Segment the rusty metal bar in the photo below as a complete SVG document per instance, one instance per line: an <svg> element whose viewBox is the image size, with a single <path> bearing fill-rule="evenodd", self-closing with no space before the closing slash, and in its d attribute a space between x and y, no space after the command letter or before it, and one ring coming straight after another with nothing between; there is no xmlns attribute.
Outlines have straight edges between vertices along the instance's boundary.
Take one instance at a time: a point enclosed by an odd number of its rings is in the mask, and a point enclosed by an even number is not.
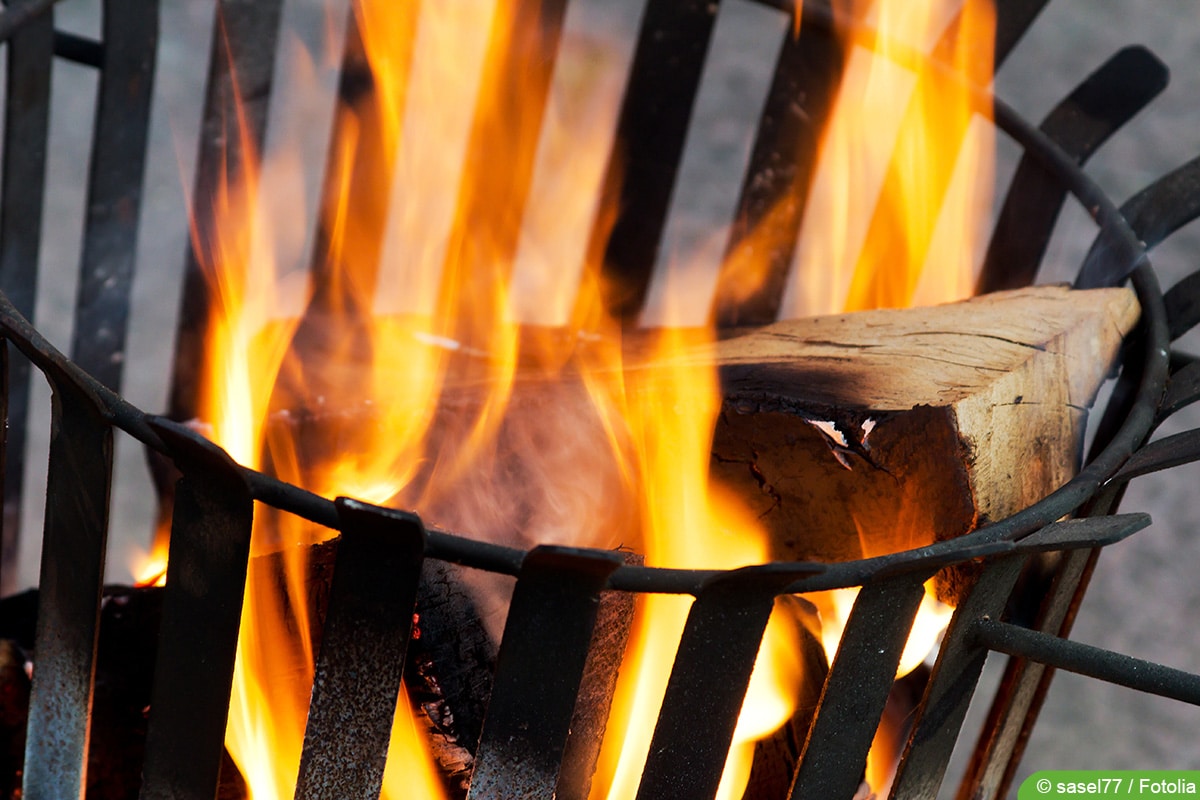
<svg viewBox="0 0 1200 800"><path fill-rule="evenodd" d="M35 650L38 665L33 677L23 777L23 797L29 800L69 800L83 797L106 548L113 445L111 428L99 414L93 399L69 382L53 381L52 423Z"/></svg>
<svg viewBox="0 0 1200 800"><path fill-rule="evenodd" d="M640 800L675 796L701 799L715 797L762 638L778 592L798 577L796 565L783 563L738 569L706 581L690 610L665 692L637 795Z"/></svg>
<svg viewBox="0 0 1200 800"><path fill-rule="evenodd" d="M175 496L166 586L146 744L140 800L173 800L180 797L213 798L218 787L249 554L253 507L249 491L235 463L222 451L183 426L160 420L152 423L183 473Z"/></svg>
<svg viewBox="0 0 1200 800"><path fill-rule="evenodd" d="M377 800L380 792L397 701L408 702L399 694L425 545L425 533L419 519L413 514L376 507L341 497L336 502L343 527L338 547L309 711L295 797L299 800Z"/></svg>
<svg viewBox="0 0 1200 800"><path fill-rule="evenodd" d="M537 798L554 796L561 760L593 632L600 594L608 577L623 561L618 554L552 546L539 546L527 554L512 599L499 652L496 675L476 757L469 798Z"/></svg>

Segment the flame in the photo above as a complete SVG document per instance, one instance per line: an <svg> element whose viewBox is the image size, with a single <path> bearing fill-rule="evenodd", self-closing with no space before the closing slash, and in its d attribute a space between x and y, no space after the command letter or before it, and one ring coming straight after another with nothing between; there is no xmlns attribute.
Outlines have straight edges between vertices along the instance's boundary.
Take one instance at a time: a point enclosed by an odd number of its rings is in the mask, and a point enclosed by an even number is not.
<svg viewBox="0 0 1200 800"><path fill-rule="evenodd" d="M713 332L682 325L696 310L667 306L664 327L632 349L602 309L593 227L617 212L600 204L621 87L616 57L586 40L548 60L558 21L538 18L535 4L504 0L425 4L356 0L346 56L363 85L342 90L320 208L312 290L292 288L295 223L304 209L268 202L303 171L294 152L282 148L260 162L242 124L242 167L220 186L211 209L196 209L192 240L210 278L214 300L201 416L234 459L316 492L413 507L450 528L521 544L546 541L612 547L613 531L628 531L649 565L721 569L771 560L767 537L749 511L709 481L708 468L720 394L712 364L681 356L709 346ZM830 276L805 302L837 298L825 309L904 304L942 290L959 297L968 281L928 270L969 265L970 244L941 244L961 223L932 213L960 183L959 153L974 111L964 102L952 105L949 121L918 121L919 111L945 105L946 83L934 73L896 76L851 69L826 139L823 170L843 169L832 182L847 191L824 206L829 238L816 237L807 220L801 258L821 261L800 271ZM255 800L290 797L294 790L315 656L309 617L307 547L330 534L282 514L259 513L253 537L256 562L247 584L227 742ZM593 798L634 797L687 608L686 597L642 597L592 791ZM718 796L739 797L749 775L754 743L789 720L803 679L794 624L778 612L767 625ZM383 796L442 797L436 769L401 690ZM763 232L734 254L738 273L758 281L773 232L770 214ZM560 401L579 412L568 421L520 407L520 382L539 385L550 408ZM896 199L914 188L910 161L929 158L933 185L926 199ZM849 197L865 168L885 187L873 218L874 196ZM912 35L908 15L880 10L880 28L891 36ZM849 596L832 594L820 600L830 638ZM897 119L891 141L868 140L885 105ZM881 167L897 141L905 157L890 171ZM308 301L301 317L286 312L297 295ZM950 140L930 141L931 129L950 133ZM930 644L913 644L915 659L923 658ZM968 46L954 45L949 54L965 59Z"/></svg>
<svg viewBox="0 0 1200 800"><path fill-rule="evenodd" d="M165 542L160 546L153 547L148 551L138 551L133 554L131 568L134 585L140 587L156 586L161 587L166 585L167 555Z"/></svg>
<svg viewBox="0 0 1200 800"><path fill-rule="evenodd" d="M769 561L767 539L750 512L709 482L707 470L720 396L713 367L679 356L710 341L708 331L667 327L657 334L650 359L659 369L627 372L625 420L634 445L631 473L640 476L643 487L641 498L642 545L648 564L687 568L727 568ZM636 794L656 718L690 603L687 598L652 594L642 599L637 631L623 669L592 789L592 798L628 798ZM772 733L791 716L801 677L796 640L784 621L773 615L766 631L737 726L718 797L739 798L749 776L754 742Z"/></svg>
<svg viewBox="0 0 1200 800"><path fill-rule="evenodd" d="M831 118L823 133L819 168L808 200L796 257L795 279L784 300L784 314L797 316L838 311L942 303L970 296L973 272L987 228L993 173L994 136L988 108L979 108L966 88L930 62L915 63L904 55L909 48L924 51L961 73L969 84L986 87L991 83L995 20L992 0L928 0L922 4L889 0L837 0L833 10L843 21L867 21L876 31L871 36L846 29L847 65Z"/></svg>

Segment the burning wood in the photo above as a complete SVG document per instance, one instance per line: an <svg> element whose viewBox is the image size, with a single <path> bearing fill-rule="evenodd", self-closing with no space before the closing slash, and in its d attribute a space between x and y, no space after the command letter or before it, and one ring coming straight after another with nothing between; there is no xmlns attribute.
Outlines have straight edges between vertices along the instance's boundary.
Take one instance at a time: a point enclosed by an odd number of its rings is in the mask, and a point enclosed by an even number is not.
<svg viewBox="0 0 1200 800"><path fill-rule="evenodd" d="M1138 307L1131 291L1122 289L1081 292L1050 286L990 295L962 303L898 311L876 311L782 322L717 345L725 397L713 444L713 475L745 499L771 534L775 558L834 561L873 556L955 537L1030 505L1070 478L1078 467L1088 409L1123 339L1138 319ZM953 603L962 587L952 578L941 585L939 593Z"/></svg>

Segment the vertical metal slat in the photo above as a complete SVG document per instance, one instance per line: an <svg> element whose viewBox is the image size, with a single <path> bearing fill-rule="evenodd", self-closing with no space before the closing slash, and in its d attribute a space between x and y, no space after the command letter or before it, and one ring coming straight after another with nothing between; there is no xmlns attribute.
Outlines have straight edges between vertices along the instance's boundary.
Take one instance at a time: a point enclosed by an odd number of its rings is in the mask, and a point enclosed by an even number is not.
<svg viewBox="0 0 1200 800"><path fill-rule="evenodd" d="M791 800L822 800L853 797L859 785L866 758L883 712L908 635L924 592L923 581L925 576L908 574L886 579L862 588L850 614L823 691L819 707L807 740L790 794Z"/></svg>
<svg viewBox="0 0 1200 800"><path fill-rule="evenodd" d="M988 565L957 610L943 639L930 681L920 705L910 738L894 779L891 797L936 797L965 716L988 654L987 648L976 643L972 626L977 619L1002 613L1025 559L1018 556L998 560Z"/></svg>
<svg viewBox="0 0 1200 800"><path fill-rule="evenodd" d="M611 161L603 189L604 207L618 208L620 212L610 233L598 225L588 252L604 252L604 308L616 318L632 322L640 311L648 290L718 8L718 0L649 0L643 18L624 100L619 117L616 140L617 155ZM607 235L607 247L596 238Z"/></svg>
<svg viewBox="0 0 1200 800"><path fill-rule="evenodd" d="M1083 164L1112 134L1166 87L1166 66L1144 48L1130 47L1118 52L1090 76L1046 116L1039 127L1079 164ZM993 231L976 289L978 294L1030 285L1033 281L1067 193L1067 187L1034 156L1026 154L1019 163Z"/></svg>
<svg viewBox="0 0 1200 800"><path fill-rule="evenodd" d="M119 391L130 308L130 301L146 153L158 27L158 0L106 0L104 7L104 45L89 171L87 211L71 353L74 361L108 388Z"/></svg>
<svg viewBox="0 0 1200 800"><path fill-rule="evenodd" d="M146 744L140 800L167 800L215 797L218 785L248 563L253 510L250 493L236 465L224 453L184 427L152 418L149 422L167 444L183 474L177 488L174 506L167 578Z"/></svg>
<svg viewBox="0 0 1200 800"><path fill-rule="evenodd" d="M209 286L196 251L196 240L207 244L214 236L213 202L223 184L236 184L244 170L246 160L260 153L265 137L283 0L219 0L217 4L193 195L194 222L193 241L187 250L168 413L172 419L183 420L195 417L211 299Z"/></svg>
<svg viewBox="0 0 1200 800"><path fill-rule="evenodd" d="M299 800L376 800L379 796L412 621L425 544L424 528L418 518L408 513L377 508L341 497L336 503L342 527L315 676L295 797Z"/></svg>
<svg viewBox="0 0 1200 800"><path fill-rule="evenodd" d="M553 797L561 761L593 631L601 592L609 575L622 563L619 555L542 545L525 556L511 604L499 653L496 675L478 749L469 798L505 799Z"/></svg>
<svg viewBox="0 0 1200 800"><path fill-rule="evenodd" d="M812 570L797 570L793 564L742 568L707 581L691 608L677 652L650 747L637 797L647 799L674 796L710 798L716 795L733 734L777 592Z"/></svg>
<svg viewBox="0 0 1200 800"><path fill-rule="evenodd" d="M817 161L818 143L833 106L844 67L844 53L833 32L821 25L803 25L797 37L789 28L775 67L773 80L759 123L751 159L743 184L737 212L714 300L714 320L720 326L773 323L779 311ZM754 259L768 258L766 275L747 297L746 275L736 268L738 247L762 225L769 226L763 239L772 249L769 253L754 252Z"/></svg>
<svg viewBox="0 0 1200 800"><path fill-rule="evenodd" d="M32 320L36 293L46 167L50 82L54 35L52 9L41 9L40 15L26 20L7 43L7 75L2 180L0 187L0 287L21 314ZM5 473L2 542L0 546L0 595L15 589L29 400L30 365L24 357L12 350L9 361L7 454L8 468ZM36 0L11 0L4 14L21 14L24 9L43 6Z"/></svg>
<svg viewBox="0 0 1200 800"><path fill-rule="evenodd" d="M95 663L106 546L112 455L112 431L97 411L95 400L67 381L53 381L51 440L35 646L36 667L33 678L25 756L23 797L33 800L65 800L83 797Z"/></svg>

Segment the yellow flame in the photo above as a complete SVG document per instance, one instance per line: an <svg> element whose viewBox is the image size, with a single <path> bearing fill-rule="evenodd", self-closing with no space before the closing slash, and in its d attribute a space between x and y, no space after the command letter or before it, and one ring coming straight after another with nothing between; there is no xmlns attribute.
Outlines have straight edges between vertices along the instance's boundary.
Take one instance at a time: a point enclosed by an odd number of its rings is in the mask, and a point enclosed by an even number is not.
<svg viewBox="0 0 1200 800"><path fill-rule="evenodd" d="M712 364L681 356L711 343L712 332L681 327L682 311L639 347L639 359L600 307L597 252L586 252L594 219L611 220L616 209L598 207L621 87L599 47L574 60L547 61L541 37L554 26L516 0L420 4L357 0L351 53L371 75L370 87L340 105L319 217L317 282L304 318L282 317L278 254L288 247L262 196L267 177L301 171L296 156L281 155L247 167L217 194L211 225L194 227L195 245L210 273L215 301L202 415L234 459L317 492L407 505L472 532L594 545L625 530L650 564L687 568L725 568L771 560L766 536L748 511L709 483L708 467L720 393ZM848 76L826 143L825 162L846 162L826 222L831 238L808 246L809 271L843 270L817 293L853 307L910 302L939 231L937 215L973 112L960 102L947 122L916 121L947 89L937 74ZM284 564L282 581L259 561L248 581L227 744L257 800L292 796L314 663L304 546L328 535L280 514L259 514L253 549ZM688 604L687 599L653 595L642 600L592 792L594 798L634 797ZM802 679L794 624L773 616L763 641L721 785L721 798L740 797L749 773L754 743L790 718ZM442 796L436 772L402 692L383 795ZM519 375L579 412L569 419L512 408ZM735 254L737 274L758 281L775 234L770 213L763 229ZM892 199L892 189L909 192L919 176L904 165L942 153L929 200ZM875 197L852 195L870 168L885 188L876 223L867 224ZM879 11L880 28L898 37L921 16ZM906 157L889 172L862 164L861 150L881 164L897 140ZM885 105L896 118L892 142L869 139ZM832 633L843 597L821 600ZM896 207L908 209L914 222L900 224ZM951 140L930 141L934 129L951 132ZM949 49L954 58L966 58L966 45ZM964 281L933 277L935 287ZM503 506L516 493L518 510Z"/></svg>

